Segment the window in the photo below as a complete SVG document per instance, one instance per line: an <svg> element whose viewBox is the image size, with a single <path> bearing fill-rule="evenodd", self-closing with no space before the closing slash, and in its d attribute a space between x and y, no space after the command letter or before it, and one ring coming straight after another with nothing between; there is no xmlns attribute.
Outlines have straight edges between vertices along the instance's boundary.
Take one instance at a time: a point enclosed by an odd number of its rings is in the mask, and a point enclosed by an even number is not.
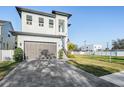
<svg viewBox="0 0 124 93"><path fill-rule="evenodd" d="M64 27L64 20L59 20L59 32L64 32L65 28Z"/></svg>
<svg viewBox="0 0 124 93"><path fill-rule="evenodd" d="M8 34L8 37L10 37L10 34Z"/></svg>
<svg viewBox="0 0 124 93"><path fill-rule="evenodd" d="M53 28L54 24L54 21L50 19L49 20L49 28Z"/></svg>
<svg viewBox="0 0 124 93"><path fill-rule="evenodd" d="M3 49L5 49L5 43L3 43Z"/></svg>
<svg viewBox="0 0 124 93"><path fill-rule="evenodd" d="M44 26L44 19L43 18L39 18L39 26L42 27Z"/></svg>
<svg viewBox="0 0 124 93"><path fill-rule="evenodd" d="M22 43L20 43L20 46L22 46Z"/></svg>
<svg viewBox="0 0 124 93"><path fill-rule="evenodd" d="M28 25L32 25L32 16L28 15L27 14L26 19Z"/></svg>

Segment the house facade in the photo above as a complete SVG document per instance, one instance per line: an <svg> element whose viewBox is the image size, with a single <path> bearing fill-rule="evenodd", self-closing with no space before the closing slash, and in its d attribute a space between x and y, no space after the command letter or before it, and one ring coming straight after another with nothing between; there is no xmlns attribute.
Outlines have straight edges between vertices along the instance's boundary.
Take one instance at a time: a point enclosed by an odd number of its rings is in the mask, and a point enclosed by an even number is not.
<svg viewBox="0 0 124 93"><path fill-rule="evenodd" d="M18 13L21 19L22 27L20 28L22 28L20 32L18 31L9 31L15 36L16 36L17 43L17 47L19 47L23 49L25 54L24 54L26 59L35 59L39 57L41 51L44 50L48 50L49 52L50 53L56 55L57 59L58 57L58 51L63 48L67 50L68 32L68 20L71 16L71 14L65 13L64 12L52 11L52 13L47 13L33 10L24 8L16 7Z"/></svg>
<svg viewBox="0 0 124 93"><path fill-rule="evenodd" d="M84 51L99 51L103 49L102 45L100 44L92 44L90 45L86 45L81 47L81 50Z"/></svg>
<svg viewBox="0 0 124 93"><path fill-rule="evenodd" d="M12 31L13 30L14 31L13 27L11 23L11 22L3 20L0 20L0 50L11 50L15 49L15 37L8 31Z"/></svg>
<svg viewBox="0 0 124 93"><path fill-rule="evenodd" d="M15 36L14 36L8 31L13 30L14 30L12 25L10 21L0 20L0 61L12 60L13 58L13 52L14 54L13 50L15 49Z"/></svg>

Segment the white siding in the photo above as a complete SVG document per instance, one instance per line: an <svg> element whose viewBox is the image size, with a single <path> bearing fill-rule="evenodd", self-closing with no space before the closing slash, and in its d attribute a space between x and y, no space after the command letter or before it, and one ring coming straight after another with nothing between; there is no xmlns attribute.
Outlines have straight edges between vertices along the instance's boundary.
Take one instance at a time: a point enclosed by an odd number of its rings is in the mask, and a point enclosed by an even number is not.
<svg viewBox="0 0 124 93"><path fill-rule="evenodd" d="M2 29L1 31L2 28L0 24L0 50L1 48L1 44L2 46L1 41L1 33Z"/></svg>
<svg viewBox="0 0 124 93"><path fill-rule="evenodd" d="M15 37L11 35L9 31L12 31L13 29L10 24L11 23L6 22L6 24L5 22L2 28L1 35L2 38L3 36L2 45L2 49L7 49L7 42L8 44L8 49L14 49L15 47ZM8 34L10 34L10 37L8 37ZM3 45L5 42L5 46Z"/></svg>
<svg viewBox="0 0 124 93"><path fill-rule="evenodd" d="M64 16L56 15L56 17L54 18L49 17L35 14L30 13L22 12L22 32L28 32L37 33L46 34L59 35L63 35L68 36L68 18ZM58 26L59 20L60 19L61 19L65 21L65 32L59 32L59 27L58 29L59 24ZM28 25L26 19L26 15L31 15L32 17L32 25ZM42 27L39 26L39 17L44 18L44 26ZM54 27L53 28L49 28L49 19L52 19L54 22Z"/></svg>
<svg viewBox="0 0 124 93"><path fill-rule="evenodd" d="M1 48L2 44L0 42L0 51L2 47Z"/></svg>
<svg viewBox="0 0 124 93"><path fill-rule="evenodd" d="M44 16L30 13L22 12L22 32L28 32L35 33L48 34L55 34L55 20L54 18ZM32 25L28 25L26 21L26 15L31 15L32 17ZM44 26L42 27L39 26L39 17L44 18ZM49 19L50 19L54 20L54 27L53 28L49 28Z"/></svg>
<svg viewBox="0 0 124 93"><path fill-rule="evenodd" d="M0 26L0 36L1 34L1 30L2 28L0 24Z"/></svg>

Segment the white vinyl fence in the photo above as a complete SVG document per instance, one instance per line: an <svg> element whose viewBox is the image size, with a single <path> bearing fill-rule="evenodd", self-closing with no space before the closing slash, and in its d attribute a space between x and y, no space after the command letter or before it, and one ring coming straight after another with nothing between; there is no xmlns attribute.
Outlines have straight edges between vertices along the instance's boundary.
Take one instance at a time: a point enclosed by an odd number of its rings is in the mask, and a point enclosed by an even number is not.
<svg viewBox="0 0 124 93"><path fill-rule="evenodd" d="M83 55L87 52L77 51L72 51L71 54L80 54L81 55L82 54Z"/></svg>
<svg viewBox="0 0 124 93"><path fill-rule="evenodd" d="M102 51L90 52L92 51L83 52L79 51L81 52L76 52L74 51L70 53L75 54L88 55L93 55L106 56L111 56L109 55L114 56L124 56L124 51Z"/></svg>
<svg viewBox="0 0 124 93"><path fill-rule="evenodd" d="M0 61L12 61L13 60L14 50L0 50Z"/></svg>

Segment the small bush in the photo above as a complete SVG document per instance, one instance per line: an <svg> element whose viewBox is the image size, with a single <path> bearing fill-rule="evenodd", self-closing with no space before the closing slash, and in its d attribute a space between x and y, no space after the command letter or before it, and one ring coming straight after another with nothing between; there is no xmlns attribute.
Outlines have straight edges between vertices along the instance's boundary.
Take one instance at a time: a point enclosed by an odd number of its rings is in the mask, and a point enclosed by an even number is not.
<svg viewBox="0 0 124 93"><path fill-rule="evenodd" d="M62 59L63 57L63 49L60 49L58 55L59 53L59 59Z"/></svg>
<svg viewBox="0 0 124 93"><path fill-rule="evenodd" d="M72 55L70 51L67 51L67 57L70 58L75 58L75 56L73 54Z"/></svg>
<svg viewBox="0 0 124 93"><path fill-rule="evenodd" d="M23 50L20 48L16 48L14 52L14 56L13 57L16 63L17 62L22 62L23 60Z"/></svg>
<svg viewBox="0 0 124 93"><path fill-rule="evenodd" d="M72 54L68 54L68 56L67 54L68 58L74 58L76 57Z"/></svg>

